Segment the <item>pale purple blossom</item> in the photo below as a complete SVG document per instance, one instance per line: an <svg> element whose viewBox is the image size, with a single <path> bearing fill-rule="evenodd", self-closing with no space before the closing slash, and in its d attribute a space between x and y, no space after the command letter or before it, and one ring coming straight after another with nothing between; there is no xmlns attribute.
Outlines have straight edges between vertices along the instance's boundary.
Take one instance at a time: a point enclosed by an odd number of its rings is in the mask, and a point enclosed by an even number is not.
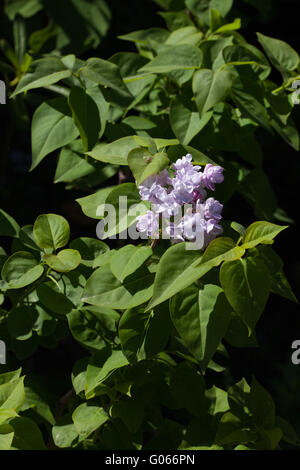
<svg viewBox="0 0 300 470"><path fill-rule="evenodd" d="M219 184L223 182L224 181L223 168L219 166L214 166L211 164L207 164L203 173L203 181L205 186L209 189L214 191L215 189L215 184Z"/></svg>
<svg viewBox="0 0 300 470"><path fill-rule="evenodd" d="M138 231L142 232L146 232L149 237L155 237L158 235L159 227L159 214L157 214L150 210L148 210L146 214L137 217L137 223L136 227Z"/></svg>
<svg viewBox="0 0 300 470"><path fill-rule="evenodd" d="M223 233L223 229L221 225L219 225L217 221L213 219L211 219L205 222L205 246L207 246L210 242Z"/></svg>
<svg viewBox="0 0 300 470"><path fill-rule="evenodd" d="M220 201L218 201L212 197L209 197L205 202L204 214L206 219L212 219L219 220L223 219L221 213L223 209L223 205L218 202Z"/></svg>
<svg viewBox="0 0 300 470"><path fill-rule="evenodd" d="M157 238L160 231L176 242L186 240L195 241L199 248L204 248L217 236L223 232L220 222L223 205L212 197L207 198L207 193L206 189L214 191L215 185L224 181L223 168L208 163L202 172L200 166L192 164L192 155L188 154L173 164L174 175L172 178L168 171L164 170L157 175L150 176L138 187L142 200L151 202L151 210L144 215L138 217L137 229L141 232L146 232L148 236ZM184 207L184 214L181 213ZM160 230L160 220L162 229Z"/></svg>

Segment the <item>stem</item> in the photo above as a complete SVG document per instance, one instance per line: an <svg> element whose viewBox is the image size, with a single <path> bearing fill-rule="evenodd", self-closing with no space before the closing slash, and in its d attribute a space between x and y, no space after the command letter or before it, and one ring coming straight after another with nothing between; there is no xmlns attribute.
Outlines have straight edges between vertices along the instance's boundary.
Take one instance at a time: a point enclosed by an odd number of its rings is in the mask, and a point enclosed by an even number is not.
<svg viewBox="0 0 300 470"><path fill-rule="evenodd" d="M159 242L159 239L154 239L151 241L151 245L150 246L152 250L156 247L154 246L157 246Z"/></svg>

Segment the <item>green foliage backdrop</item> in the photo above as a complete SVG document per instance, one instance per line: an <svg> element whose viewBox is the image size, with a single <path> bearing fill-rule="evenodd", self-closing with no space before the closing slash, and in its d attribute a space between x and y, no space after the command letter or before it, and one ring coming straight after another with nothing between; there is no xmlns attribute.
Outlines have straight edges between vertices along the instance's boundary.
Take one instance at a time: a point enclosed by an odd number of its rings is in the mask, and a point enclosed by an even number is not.
<svg viewBox="0 0 300 470"><path fill-rule="evenodd" d="M188 251L185 242L174 245L163 239L155 247L151 240L138 244L104 241L85 236L72 238L68 221L59 214L40 214L32 225L20 226L4 209L0 211L0 235L6 242L0 252L0 333L16 370L0 374L0 449L203 449L272 450L299 445L297 434L284 417L278 416L272 396L255 378L244 377L236 384L230 373L230 348L257 348L256 327L271 294L282 296L286 302L298 302L283 271L283 263L272 243L293 222L281 207L272 188L258 135L273 139L277 134L294 150L299 152L299 136L294 120L293 82L300 78L300 60L296 51L285 42L258 32L255 45L244 39L241 19L232 15L233 0L158 0L165 28L151 27L119 36L135 47L135 51L117 53L107 59L92 56L108 30L112 16L105 1L68 0L68 17L64 16L58 2L42 0L6 0L4 10L7 36L1 39L0 69L7 84L8 108L18 122L31 127L32 171L48 158L56 168L54 182L85 193L76 199L84 214L98 223L97 207L103 203L115 204L118 217L109 235L119 234L135 220L129 217L126 225L118 211L118 196L128 196L131 205L140 201L137 185L189 152L198 165L217 164L224 168L225 181L215 193L225 207L224 233L203 250ZM70 377L72 388L59 402L28 373L24 382L20 366L42 348L58 348L60 340L72 336L85 352L75 363ZM230 216L231 198L238 198L254 212L246 227ZM47 15L48 24L40 29L34 29L41 15ZM145 153L150 156L147 162L141 158Z"/></svg>

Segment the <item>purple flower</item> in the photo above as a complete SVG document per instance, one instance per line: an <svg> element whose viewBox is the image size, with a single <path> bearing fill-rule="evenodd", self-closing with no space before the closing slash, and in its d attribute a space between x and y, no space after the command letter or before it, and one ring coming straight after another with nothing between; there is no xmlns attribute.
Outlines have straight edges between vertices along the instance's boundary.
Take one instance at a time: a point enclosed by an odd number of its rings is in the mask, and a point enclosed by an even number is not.
<svg viewBox="0 0 300 470"><path fill-rule="evenodd" d="M192 165L191 160L192 159L191 155L187 154L187 156L181 159L177 160L173 167L175 170L175 176L172 180L172 186L173 184L175 198L179 204L190 203L193 201L195 191L200 189L203 177L203 173L199 171L201 167Z"/></svg>
<svg viewBox="0 0 300 470"><path fill-rule="evenodd" d="M205 226L205 222L203 218L201 213L195 212L197 213L187 214L183 217L182 223L183 233L185 238L189 240L195 240L195 238L199 238L200 236L203 240L204 236Z"/></svg>
<svg viewBox="0 0 300 470"><path fill-rule="evenodd" d="M204 214L206 219L211 219L220 220L223 218L222 217L221 213L223 209L223 205L218 202L218 201L211 197L212 198L208 198L205 202Z"/></svg>
<svg viewBox="0 0 300 470"><path fill-rule="evenodd" d="M136 227L138 231L143 232L147 232L148 237L158 237L159 225L159 214L154 213L153 211L149 210L145 215L139 216L137 218L137 222L138 220Z"/></svg>
<svg viewBox="0 0 300 470"><path fill-rule="evenodd" d="M215 184L221 183L224 179L222 167L207 164L202 173L200 166L192 165L192 156L188 154L173 164L174 175L172 179L166 169L157 175L149 176L139 187L141 198L152 203L151 210L144 215L137 218L137 229L141 232L146 232L148 236L158 238L161 216L163 237L167 236L174 242L189 240L194 242L199 249L206 247L215 237L223 232L220 222L223 205L212 197L205 200L207 193L205 189L215 190ZM186 209L182 218L181 207ZM170 222L170 216L175 218Z"/></svg>
<svg viewBox="0 0 300 470"><path fill-rule="evenodd" d="M219 225L217 221L213 219L211 219L205 222L205 246L206 246L219 235L223 233L223 228Z"/></svg>
<svg viewBox="0 0 300 470"><path fill-rule="evenodd" d="M166 186L167 184L171 184L172 180L167 170L165 169L164 169L157 175L156 176L156 180L157 184L161 185L162 186Z"/></svg>
<svg viewBox="0 0 300 470"><path fill-rule="evenodd" d="M201 202L204 200L207 194L207 193L203 188L199 188L193 192L193 202L197 203L198 201Z"/></svg>
<svg viewBox="0 0 300 470"><path fill-rule="evenodd" d="M176 161L177 162L173 164L173 168L177 171L181 171L179 170L190 168L188 167L192 166L191 161L192 163L192 156L191 154L187 154L187 155Z"/></svg>
<svg viewBox="0 0 300 470"><path fill-rule="evenodd" d="M168 194L166 190L163 194L161 191L158 195L157 201L153 208L154 211L163 215L161 216L166 216L166 217L175 215L179 213L181 205L178 202L175 198L174 193L173 191L169 193Z"/></svg>
<svg viewBox="0 0 300 470"><path fill-rule="evenodd" d="M188 180L186 181L175 178L173 180L173 186L174 190L173 192L175 200L181 205L185 203L189 203L191 202L193 198L194 186L192 182Z"/></svg>
<svg viewBox="0 0 300 470"><path fill-rule="evenodd" d="M164 226L164 234L166 234L168 239L169 238L179 241L184 241L183 235L182 232L182 225L180 224L176 226L174 222L170 222L165 228Z"/></svg>
<svg viewBox="0 0 300 470"><path fill-rule="evenodd" d="M223 168L219 166L214 166L211 164L207 164L204 171L203 176L203 182L205 186L209 189L214 191L215 189L215 184L219 184L223 182L224 180L223 172Z"/></svg>

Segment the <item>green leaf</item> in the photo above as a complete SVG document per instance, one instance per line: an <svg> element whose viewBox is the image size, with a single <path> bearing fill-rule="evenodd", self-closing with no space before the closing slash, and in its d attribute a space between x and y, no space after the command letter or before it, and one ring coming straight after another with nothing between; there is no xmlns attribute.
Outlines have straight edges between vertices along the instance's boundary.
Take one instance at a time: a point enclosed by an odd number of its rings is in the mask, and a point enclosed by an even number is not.
<svg viewBox="0 0 300 470"><path fill-rule="evenodd" d="M116 333L116 324L119 319L119 314L114 310L104 307L95 307L87 306L89 307L84 307L74 310L67 315L70 330L74 338L83 346L93 351L101 350L108 342L112 342L114 340Z"/></svg>
<svg viewBox="0 0 300 470"><path fill-rule="evenodd" d="M194 282L204 274L207 273L205 269L201 270L194 268L195 264L199 262L199 251L187 250L184 242L170 247L163 255L159 263L155 278L153 296L146 310L150 310L155 306L163 302Z"/></svg>
<svg viewBox="0 0 300 470"><path fill-rule="evenodd" d="M253 70L259 71L259 76L261 80L265 80L269 76L271 69L269 63L261 51L255 47L247 43L241 45L229 45L225 47L222 51L222 53L225 63L233 64L238 65L251 65Z"/></svg>
<svg viewBox="0 0 300 470"><path fill-rule="evenodd" d="M224 64L223 51L228 46L233 45L233 36L226 37L212 40L205 40L201 42L200 47L203 53L203 63L202 67L204 68L211 69L215 71L219 70Z"/></svg>
<svg viewBox="0 0 300 470"><path fill-rule="evenodd" d="M73 387L77 395L84 391L86 378L86 371L89 359L89 357L84 357L75 362L74 366L73 367L71 376L72 382Z"/></svg>
<svg viewBox="0 0 300 470"><path fill-rule="evenodd" d="M89 393L104 382L114 371L127 365L128 365L128 361L124 355L121 350L114 350L102 366L98 365L97 368L94 364L90 363L87 370L86 387L86 395L89 396Z"/></svg>
<svg viewBox="0 0 300 470"><path fill-rule="evenodd" d="M228 397L227 392L213 385L213 387L205 390L205 397L207 401L209 404L209 408L208 413L214 416L218 414L219 413L223 413L229 410Z"/></svg>
<svg viewBox="0 0 300 470"><path fill-rule="evenodd" d="M240 247L236 245L233 239L226 237L219 237L211 242L204 252L203 256L200 261L199 265L211 265L211 267L218 266L221 262L225 261L229 261L241 258L244 255L245 251L244 247Z"/></svg>
<svg viewBox="0 0 300 470"><path fill-rule="evenodd" d="M92 149L95 145L97 143L101 128L101 116L97 105L89 91L79 87L73 86L69 95L68 101L71 109L74 122L79 130L84 150L86 152Z"/></svg>
<svg viewBox="0 0 300 470"><path fill-rule="evenodd" d="M62 448L69 448L74 444L78 437L78 433L72 420L71 414L67 414L60 418L52 429L53 440L56 446Z"/></svg>
<svg viewBox="0 0 300 470"><path fill-rule="evenodd" d="M20 229L19 225L18 224L11 216L7 214L4 210L0 209L0 236L16 237L17 236Z"/></svg>
<svg viewBox="0 0 300 470"><path fill-rule="evenodd" d="M202 61L202 54L200 50L194 46L187 44L182 44L175 46L164 46L163 50L151 61L139 70L141 72L162 73L166 73L178 70L184 70L195 69L200 68Z"/></svg>
<svg viewBox="0 0 300 470"><path fill-rule="evenodd" d="M43 438L42 434L37 424L32 420L28 418L24 417L17 417L10 421L10 425L14 428L14 437L12 445L15 448L19 450L47 450Z"/></svg>
<svg viewBox="0 0 300 470"><path fill-rule="evenodd" d="M224 260L239 259L245 252L244 248L237 247L234 241L228 238L218 238L211 243L206 250L202 258L199 251L190 250L186 248L186 243L180 243L169 248L162 257L159 263L154 283L154 287L153 296L147 308L148 310L163 302L177 293L190 285Z"/></svg>
<svg viewBox="0 0 300 470"><path fill-rule="evenodd" d="M22 406L21 411L24 411L30 409L43 418L49 423L54 426L55 420L49 405L37 390L31 386L25 386L25 393L26 397L25 401Z"/></svg>
<svg viewBox="0 0 300 470"><path fill-rule="evenodd" d="M251 334L264 309L269 296L271 284L271 279L270 274L263 260L251 257L246 257L248 258L223 263L220 272L220 281L229 302L237 314L240 315L248 327Z"/></svg>
<svg viewBox="0 0 300 470"><path fill-rule="evenodd" d="M189 363L181 362L172 369L170 379L171 393L178 407L186 409L195 416L203 416L204 392L205 386L203 377Z"/></svg>
<svg viewBox="0 0 300 470"><path fill-rule="evenodd" d="M129 276L121 283L112 273L108 265L106 265L96 270L88 280L83 293L82 301L93 305L119 309L125 309L137 306L147 301L151 297L153 289L153 277L146 268L142 266L133 274Z"/></svg>
<svg viewBox="0 0 300 470"><path fill-rule="evenodd" d="M239 236L242 236L243 237L245 233L246 229L243 225L233 221L232 223L231 221L230 227L235 231L241 235Z"/></svg>
<svg viewBox="0 0 300 470"><path fill-rule="evenodd" d="M19 289L31 284L41 277L44 271L43 267L36 259L31 253L27 252L20 251L20 252L15 253L7 259L3 266L1 274L3 280L7 283L7 287L11 289Z"/></svg>
<svg viewBox="0 0 300 470"><path fill-rule="evenodd" d="M83 182L87 181L88 186L92 186L97 185L115 175L118 169L118 166L108 165L103 165L99 162L96 162L92 159L84 156L84 151L81 140L76 140L71 143L62 149L60 153L54 180L55 183L64 182L69 183L82 178Z"/></svg>
<svg viewBox="0 0 300 470"><path fill-rule="evenodd" d="M89 267L93 267L94 261L97 257L109 251L109 247L103 241L92 238L86 237L82 237L74 240L70 243L70 248L74 250L78 250L81 256L81 263Z"/></svg>
<svg viewBox="0 0 300 470"><path fill-rule="evenodd" d="M126 396L117 402L114 402L110 410L110 413L113 419L120 418L131 433L135 434L139 430L143 420L144 416L144 407L142 403L135 399Z"/></svg>
<svg viewBox="0 0 300 470"><path fill-rule="evenodd" d="M202 368L205 369L215 352L226 332L229 323L231 308L226 299L223 291L219 286L208 284L199 290L194 287L190 287L179 293L171 300L170 307L171 317L176 329L193 355L199 360Z"/></svg>
<svg viewBox="0 0 300 470"><path fill-rule="evenodd" d="M14 435L14 432L12 427L8 425L2 425L4 426L0 426L0 451L6 450L10 450Z"/></svg>
<svg viewBox="0 0 300 470"><path fill-rule="evenodd" d="M33 230L34 237L37 244L40 248L45 249L56 249L64 247L69 241L70 235L70 228L68 223L66 219L60 215L52 214L45 214L38 216L35 222Z"/></svg>
<svg viewBox="0 0 300 470"><path fill-rule="evenodd" d="M270 272L271 278L271 290L272 292L297 303L298 301L283 271L283 262L277 253L269 246L264 246L258 247L257 256L261 257L264 261ZM253 254L256 256L256 253Z"/></svg>
<svg viewBox="0 0 300 470"><path fill-rule="evenodd" d="M117 140L109 144L103 143L98 144L90 151L86 154L99 161L111 163L117 165L127 165L127 157L131 150L132 150L138 146L133 137L134 136L128 136Z"/></svg>
<svg viewBox="0 0 300 470"><path fill-rule="evenodd" d="M93 194L76 200L80 205L82 210L86 216L96 219L101 219L105 216L97 209L105 203L107 197L110 193L115 187L107 187L100 190Z"/></svg>
<svg viewBox="0 0 300 470"><path fill-rule="evenodd" d="M196 27L192 26L188 26L181 28L177 29L171 33L165 43L166 45L170 45L175 46L182 44L189 44L194 46L198 46L203 36L202 34Z"/></svg>
<svg viewBox="0 0 300 470"><path fill-rule="evenodd" d="M215 32L215 34L218 34L230 31L238 30L241 29L241 20L240 18L236 18L233 22L220 26Z"/></svg>
<svg viewBox="0 0 300 470"><path fill-rule="evenodd" d="M119 336L122 348L124 354L131 363L155 356L165 348L170 335L170 324L168 304L164 304L159 308L149 313L145 313L143 308L139 307L126 310L120 319L119 328Z"/></svg>
<svg viewBox="0 0 300 470"><path fill-rule="evenodd" d="M24 377L20 377L7 383L1 384L0 387L0 409L3 410L8 409L12 409L18 411L24 402L25 398L24 387Z"/></svg>
<svg viewBox="0 0 300 470"><path fill-rule="evenodd" d="M231 345L238 348L245 347L249 348L258 347L258 344L256 339L255 330L249 337L249 331L246 325L243 321L241 317L236 314L235 312L231 312L231 316L229 325L224 338Z"/></svg>
<svg viewBox="0 0 300 470"><path fill-rule="evenodd" d="M256 425L260 428L270 429L275 426L275 405L271 396L257 381L254 376L251 383L251 390L249 395L248 402L249 408L251 412Z"/></svg>
<svg viewBox="0 0 300 470"><path fill-rule="evenodd" d="M140 350L144 339L146 324L150 314L149 313L145 313L143 308L132 308L125 311L121 317L119 324L119 337L123 352L129 362L133 363L138 360Z"/></svg>
<svg viewBox="0 0 300 470"><path fill-rule="evenodd" d="M28 43L30 50L31 51L35 53L39 52L47 41L52 37L56 35L58 31L57 32L57 27L54 23L53 21L49 21L49 23L44 28L37 30L30 34L28 41Z"/></svg>
<svg viewBox="0 0 300 470"><path fill-rule="evenodd" d="M257 33L258 40L264 49L267 55L274 66L276 68L280 71L292 71L296 69L300 62L299 56L295 50L289 45L285 42L262 34L261 33Z"/></svg>
<svg viewBox="0 0 300 470"><path fill-rule="evenodd" d="M54 270L58 272L65 273L73 270L77 268L81 262L81 257L79 251L71 249L66 249L61 251L57 255L51 254L44 254L42 259L49 266Z"/></svg>
<svg viewBox="0 0 300 470"><path fill-rule="evenodd" d="M0 385L11 382L19 378L21 374L22 370L21 368L17 369L17 370L4 373L0 374Z"/></svg>
<svg viewBox="0 0 300 470"><path fill-rule="evenodd" d="M57 319L52 316L44 307L37 302L33 305L30 306L34 320L34 325L33 323L32 329L36 332L38 336L49 336L53 334L56 329L57 325Z"/></svg>
<svg viewBox="0 0 300 470"><path fill-rule="evenodd" d="M258 439L257 433L252 430L248 427L246 427L239 417L235 416L232 412L226 412L221 418L219 424L216 435L215 442L220 445L246 443L254 441Z"/></svg>
<svg viewBox="0 0 300 470"><path fill-rule="evenodd" d="M98 406L94 406L88 403L83 403L75 409L72 415L73 422L76 429L78 433L86 438L93 432L95 431L106 422L109 418L107 414L104 409Z"/></svg>
<svg viewBox="0 0 300 470"><path fill-rule="evenodd" d="M178 11L158 12L158 14L165 20L167 24L168 29L172 31L176 31L179 27L180 28L187 26L193 26L193 23L189 15L183 10L182 11Z"/></svg>
<svg viewBox="0 0 300 470"><path fill-rule="evenodd" d="M64 291L60 289L57 285L52 282L44 283L37 288L37 295L42 305L48 309L56 314L65 315L67 314L75 308L75 305L64 295Z"/></svg>
<svg viewBox="0 0 300 470"><path fill-rule="evenodd" d="M253 207L256 217L260 219L272 221L275 213L278 207L278 204L276 196L273 190L269 179L266 173L260 168L256 168L243 177L243 184L237 189Z"/></svg>
<svg viewBox="0 0 300 470"><path fill-rule="evenodd" d="M220 102L224 101L231 90L232 82L231 74L225 70L221 70L216 72L208 69L203 69L195 72L193 79L193 91L195 96L195 100L201 117L202 116L213 107Z"/></svg>
<svg viewBox="0 0 300 470"><path fill-rule="evenodd" d="M298 446L300 445L300 440L296 432L292 426L284 419L279 416L275 417L276 426L280 428L282 431L283 435L282 439L290 444Z"/></svg>
<svg viewBox="0 0 300 470"><path fill-rule="evenodd" d="M31 63L31 72L24 75L19 82L17 87L11 97L13 97L22 92L37 88L44 87L54 84L63 79L70 77L72 74L71 70L67 69L61 60L57 57L49 57L45 58L39 59Z"/></svg>
<svg viewBox="0 0 300 470"><path fill-rule="evenodd" d="M141 267L144 263L152 254L152 248L144 246L139 247L132 245L127 245L115 252L110 259L110 267L113 274L121 283L130 275L134 273L137 269Z"/></svg>
<svg viewBox="0 0 300 470"><path fill-rule="evenodd" d="M11 21L13 21L16 15L19 14L23 16L24 18L28 18L34 15L43 8L41 1L42 0L19 0L5 4L5 12L8 16Z"/></svg>
<svg viewBox="0 0 300 470"><path fill-rule="evenodd" d="M14 46L14 47L18 61L18 62L21 66L26 50L26 30L24 18L20 15L18 14L15 18L13 24Z"/></svg>
<svg viewBox="0 0 300 470"><path fill-rule="evenodd" d="M259 221L252 224L247 228L245 233L242 239L242 247L246 249L252 248L260 244L270 244L277 235L289 226L281 226L264 221Z"/></svg>
<svg viewBox="0 0 300 470"><path fill-rule="evenodd" d="M206 112L201 119L198 111L194 107L192 102L187 99L185 99L183 95L180 96L175 98L171 101L170 118L170 123L173 131L183 145L188 145L191 141L206 125L210 120L212 116L212 112Z"/></svg>
<svg viewBox="0 0 300 470"><path fill-rule="evenodd" d="M123 81L118 67L117 65L109 61L104 60L99 58L91 58L87 60L85 67L80 69L80 73L85 77L99 85L105 86L110 88L119 92L121 96L130 97L132 96Z"/></svg>
<svg viewBox="0 0 300 470"><path fill-rule="evenodd" d="M158 42L162 44L166 41L170 33L166 29L158 28L150 28L148 29L135 31L125 35L119 36L118 37L123 40L131 41L144 46L149 45L150 41Z"/></svg>
<svg viewBox="0 0 300 470"><path fill-rule="evenodd" d="M231 9L233 4L233 0L205 0L204 2L200 2L197 0L186 0L185 3L187 7L196 17L200 18L200 20L204 21L206 25L209 25L209 13L210 9L217 10L224 19Z"/></svg>
<svg viewBox="0 0 300 470"><path fill-rule="evenodd" d="M263 93L260 84L251 78L247 76L243 75L239 75L239 77L233 80L232 89L232 98L236 103L242 113L251 117L255 121L259 123L264 128L272 133L272 129L269 122L268 116L263 97Z"/></svg>
<svg viewBox="0 0 300 470"><path fill-rule="evenodd" d="M146 152L142 149L134 149L129 153L128 158L128 164L136 180L137 187L148 177L159 173L169 165L169 161L168 157L166 153L157 153L154 155L149 154L151 153Z"/></svg>
<svg viewBox="0 0 300 470"><path fill-rule="evenodd" d="M21 305L13 308L10 312L7 321L7 326L8 330L12 337L18 340L25 340L29 339L32 335L32 329L34 325L35 318L34 317L33 310L29 307L25 305Z"/></svg>
<svg viewBox="0 0 300 470"><path fill-rule="evenodd" d="M275 130L294 150L299 151L300 147L300 142L299 133L292 117L289 117L286 125L282 125L282 123L278 117L274 112L269 110L269 112L271 119L270 121L272 126Z"/></svg>
<svg viewBox="0 0 300 470"><path fill-rule="evenodd" d="M25 225L20 229L19 234L19 238L20 242L24 245L24 247L28 248L34 252L39 252L40 254L40 250L38 246L36 245L33 234L33 225Z"/></svg>
<svg viewBox="0 0 300 470"><path fill-rule="evenodd" d="M149 320L146 325L146 332L144 341L141 349L142 358L146 357L148 360L162 353L166 350L171 333L172 329L172 325L169 313L169 303L165 302L157 307L152 311L150 315Z"/></svg>
<svg viewBox="0 0 300 470"><path fill-rule="evenodd" d="M14 417L18 416L18 415L14 410L10 409L5 409L1 410L0 408L0 428L1 430L1 425L6 421Z"/></svg>
<svg viewBox="0 0 300 470"><path fill-rule="evenodd" d="M66 145L75 139L79 133L72 119L69 107L65 98L56 98L42 103L36 110L33 116L32 123L32 160L31 171L50 153Z"/></svg>
<svg viewBox="0 0 300 470"><path fill-rule="evenodd" d="M210 23L209 21L210 26L210 30L212 33L216 31L222 24L222 17L218 10L212 9L212 7L209 11L209 17Z"/></svg>

